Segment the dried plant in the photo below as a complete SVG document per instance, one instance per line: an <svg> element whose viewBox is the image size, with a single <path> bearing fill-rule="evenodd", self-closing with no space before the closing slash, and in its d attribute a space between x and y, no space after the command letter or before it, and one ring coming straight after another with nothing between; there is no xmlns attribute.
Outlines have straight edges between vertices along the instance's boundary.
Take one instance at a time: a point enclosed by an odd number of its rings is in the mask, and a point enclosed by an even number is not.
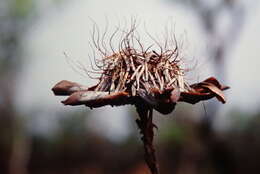
<svg viewBox="0 0 260 174"><path fill-rule="evenodd" d="M145 47L143 43L141 43L139 35L136 30L135 20L131 25L129 30L123 30L117 27L107 40L107 29L101 36L97 24L94 24L92 35L92 45L93 51L97 50L100 54L101 59L94 58L96 69L89 71L82 67L88 75L92 78L91 73L100 74L99 81L97 85L88 88L77 83L64 80L55 85L52 89L55 95L66 95L70 96L66 100L61 102L65 105L84 105L93 108L104 106L106 105L117 106L128 104L134 105L140 117L136 121L142 135L142 140L144 144L145 154L145 159L152 174L159 174L153 143L154 134L153 130L155 126L152 121L153 117L153 109L163 114L168 114L173 111L177 102L185 102L194 104L202 100L206 100L215 97L224 104L226 102L222 91L229 88L222 85L213 77L209 78L202 82L190 85L184 79L185 71L182 67L182 60L179 53L180 49L174 35L168 36L162 45L147 32L146 33L149 37L159 49L152 49L153 45ZM116 36L120 37L117 50L113 45L113 40L115 40ZM106 48L108 44L110 49Z"/></svg>

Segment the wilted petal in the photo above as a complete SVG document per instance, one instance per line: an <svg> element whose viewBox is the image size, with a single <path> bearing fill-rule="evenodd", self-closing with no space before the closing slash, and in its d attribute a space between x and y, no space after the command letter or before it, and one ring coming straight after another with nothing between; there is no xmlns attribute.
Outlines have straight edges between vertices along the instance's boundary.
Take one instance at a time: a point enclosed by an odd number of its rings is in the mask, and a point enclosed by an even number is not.
<svg viewBox="0 0 260 174"><path fill-rule="evenodd" d="M74 93L68 98L64 101L62 101L63 104L68 105L83 105L83 104L90 107L100 107L106 105L110 105L114 106L115 105L117 106L126 104L130 104L128 100L130 96L129 95L128 93L124 92L114 92L114 93L95 91L80 91Z"/></svg>
<svg viewBox="0 0 260 174"><path fill-rule="evenodd" d="M212 84L208 83L210 84L203 84L202 86L207 88L208 89L213 93L214 93L217 99L223 103L227 102L226 101L223 93L220 88L217 87Z"/></svg>
<svg viewBox="0 0 260 174"><path fill-rule="evenodd" d="M65 105L85 105L91 108L100 107L107 105L118 106L128 104L136 105L134 104L138 103L143 102L144 105L147 105L154 109L163 114L168 114L172 112L175 108L176 103L180 101L189 103L194 104L200 101L207 100L215 97L224 104L226 101L224 95L222 91L229 88L229 87L222 85L213 77L207 79L202 82L191 85L189 91L180 92L179 88L166 88L162 91L156 88L151 88L149 93L148 91L143 89L139 89L136 96L132 96L127 92L121 91L117 92L99 91L95 91L96 86L98 85L88 88L77 83L72 82L64 80L60 82L56 85L52 89L55 95L70 95L66 100L61 102Z"/></svg>
<svg viewBox="0 0 260 174"><path fill-rule="evenodd" d="M193 91L189 92L183 92L182 91L181 96L179 101L189 102L188 103L194 104L198 102L203 100L207 100L212 98L215 97L224 104L226 101L224 95L222 91L230 88L227 86L221 85L214 77L210 77L202 82L194 84L189 87L191 87Z"/></svg>
<svg viewBox="0 0 260 174"><path fill-rule="evenodd" d="M87 87L74 82L71 82L66 80L62 80L53 87L52 90L53 91L55 95L69 95L75 92L77 92L83 90L88 90L88 88Z"/></svg>
<svg viewBox="0 0 260 174"><path fill-rule="evenodd" d="M181 96L179 101L186 102L191 104L195 104L201 101L210 99L214 97L215 97L215 95L211 93L207 93L191 92L183 92L182 91Z"/></svg>

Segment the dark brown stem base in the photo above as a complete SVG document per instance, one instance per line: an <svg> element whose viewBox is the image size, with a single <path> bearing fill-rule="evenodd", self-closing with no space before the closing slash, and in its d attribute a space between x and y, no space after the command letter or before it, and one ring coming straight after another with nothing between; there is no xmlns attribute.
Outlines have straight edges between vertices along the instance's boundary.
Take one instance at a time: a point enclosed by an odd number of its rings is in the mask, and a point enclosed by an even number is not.
<svg viewBox="0 0 260 174"><path fill-rule="evenodd" d="M143 107L139 106L139 108L137 105L137 111L139 115L140 119L137 119L136 122L140 130L140 132L142 135L141 140L143 141L145 153L145 160L152 174L159 174L159 172L158 165L156 160L155 149L153 145L154 131L153 132L154 127L156 127L153 123L153 109L147 109Z"/></svg>

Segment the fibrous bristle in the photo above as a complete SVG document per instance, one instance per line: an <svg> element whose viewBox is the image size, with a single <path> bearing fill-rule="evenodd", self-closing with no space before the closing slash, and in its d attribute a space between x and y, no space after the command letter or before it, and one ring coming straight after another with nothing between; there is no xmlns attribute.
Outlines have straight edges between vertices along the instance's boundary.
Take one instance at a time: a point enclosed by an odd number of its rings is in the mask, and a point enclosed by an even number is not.
<svg viewBox="0 0 260 174"><path fill-rule="evenodd" d="M166 39L165 44L160 45L160 43L153 38L148 32L146 34L153 40L153 44L145 48L141 42L138 33L136 33L136 27L134 20L128 32L117 28L110 38L109 43L112 53L108 53L107 49L102 49L106 42L100 41L99 32L95 38L95 29L93 33L93 47L100 53L102 58L98 63L102 62L98 66L102 73L100 80L94 91L104 91L113 92L126 91L133 96L137 95L138 91L142 89L151 94L151 89L157 89L161 91L171 88L177 88L181 91L189 91L189 86L184 79L184 69L181 68L181 61L179 51L180 51L175 37L170 37ZM119 41L117 52L113 47L112 41L118 32L121 33L121 38ZM158 46L159 51L152 49L154 44ZM105 38L104 34L101 38Z"/></svg>
<svg viewBox="0 0 260 174"><path fill-rule="evenodd" d="M136 91L143 89L150 93L150 90L154 88L158 89L162 91L167 88L178 88L182 91L185 91L189 87L184 80L184 71L180 68L179 61L176 57L176 53L171 52L165 53L160 55L154 51L151 51L144 54L142 53L138 53L136 50L131 49L125 50L113 55L114 56L105 57L103 60L104 67L103 68L103 74L100 79L100 81L95 91L107 91L112 92L125 91L129 92L134 96L136 95Z"/></svg>

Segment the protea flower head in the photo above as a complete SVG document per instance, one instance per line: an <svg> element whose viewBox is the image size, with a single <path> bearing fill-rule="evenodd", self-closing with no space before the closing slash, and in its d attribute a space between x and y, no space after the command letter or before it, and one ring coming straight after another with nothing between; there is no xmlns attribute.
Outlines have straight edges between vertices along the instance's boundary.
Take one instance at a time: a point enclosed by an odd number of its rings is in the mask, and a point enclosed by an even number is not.
<svg viewBox="0 0 260 174"><path fill-rule="evenodd" d="M134 105L140 103L154 109L163 114L167 114L173 111L177 102L185 102L194 104L202 100L207 100L214 97L225 104L225 98L222 91L229 87L221 85L213 76L200 83L190 85L185 80L185 69L181 68L182 60L179 56L179 48L175 38L168 39L162 47L153 37L148 34L159 47L159 51L153 50L151 46L144 48L144 47L135 31L136 27L132 25L129 31L121 31L121 38L117 52L111 45L111 41L119 29L114 32L110 38L111 53L109 54L104 47L104 40L100 41L100 37L95 38L95 26L93 34L93 43L94 47L101 55L101 60L96 60L96 64L101 72L98 84L91 87L86 87L77 83L64 80L55 85L52 89L55 95L68 95L69 97L65 100L61 102L66 105L85 105L91 108L100 107L105 105L118 106L128 104ZM166 43L171 42L171 44Z"/></svg>

